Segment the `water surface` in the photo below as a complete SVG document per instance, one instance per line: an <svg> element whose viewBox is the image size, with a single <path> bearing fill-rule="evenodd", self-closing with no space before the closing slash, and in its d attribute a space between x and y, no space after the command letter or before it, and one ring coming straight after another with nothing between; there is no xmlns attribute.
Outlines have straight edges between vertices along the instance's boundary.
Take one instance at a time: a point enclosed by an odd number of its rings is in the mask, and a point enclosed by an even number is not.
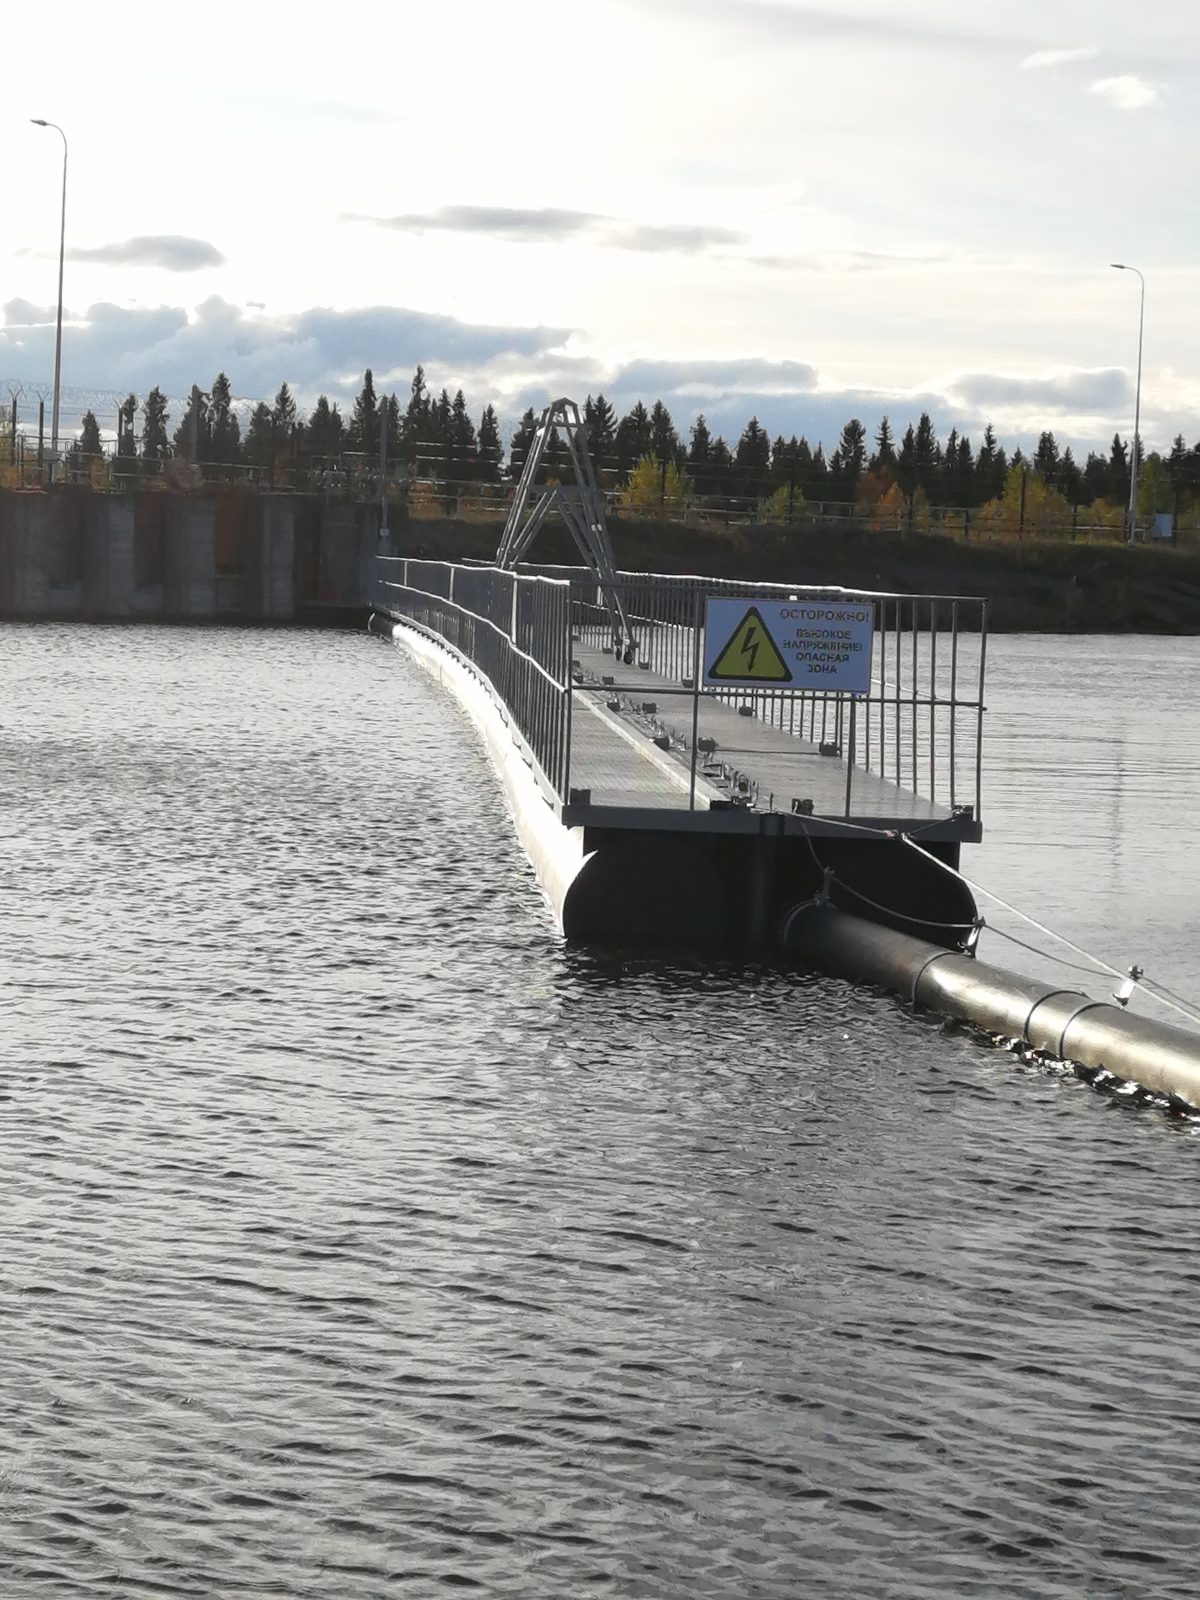
<svg viewBox="0 0 1200 1600"><path fill-rule="evenodd" d="M1197 1553L1194 1511L1195 1134L838 983L757 969L601 959L561 948L483 755L453 705L398 652L366 637L293 631L2 628L0 1068L5 1248L0 1263L0 1591L8 1597L497 1595L506 1597L1193 1596ZM1200 646L1173 640L994 640L989 838L970 870L1115 960L1135 957L1195 993L1198 848L1185 825L1197 800L1195 715L1177 702Z"/></svg>

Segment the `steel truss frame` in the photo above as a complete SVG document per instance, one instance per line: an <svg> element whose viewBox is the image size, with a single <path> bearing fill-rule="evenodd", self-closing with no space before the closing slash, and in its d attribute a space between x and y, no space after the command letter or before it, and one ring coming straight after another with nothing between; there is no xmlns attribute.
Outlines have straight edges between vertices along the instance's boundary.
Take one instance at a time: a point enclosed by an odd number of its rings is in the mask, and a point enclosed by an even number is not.
<svg viewBox="0 0 1200 1600"><path fill-rule="evenodd" d="M587 445L586 426L576 402L562 397L549 404L543 412L525 460L519 484L499 544L496 567L515 572L548 516L557 511L566 525L587 568L594 575L611 621L614 653L628 664L633 661L638 646L621 597L602 496ZM536 479L556 435L563 442L575 482L539 484Z"/></svg>

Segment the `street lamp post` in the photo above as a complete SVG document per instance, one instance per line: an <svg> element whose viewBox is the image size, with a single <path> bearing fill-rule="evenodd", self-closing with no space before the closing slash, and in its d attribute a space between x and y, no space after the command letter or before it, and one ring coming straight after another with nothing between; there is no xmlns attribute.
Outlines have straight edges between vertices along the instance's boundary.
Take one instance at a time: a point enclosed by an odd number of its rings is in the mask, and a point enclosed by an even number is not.
<svg viewBox="0 0 1200 1600"><path fill-rule="evenodd" d="M1140 450L1140 396L1142 361L1145 295L1145 278L1138 268L1122 263L1111 263L1115 270L1130 271L1136 274L1140 283L1140 298L1137 373L1135 391L1135 423L1130 474L1130 493L1128 514L1127 539L1132 542L1136 531L1138 466Z"/></svg>
<svg viewBox="0 0 1200 1600"><path fill-rule="evenodd" d="M59 432L61 353L63 304L63 284L65 249L65 218L68 150L66 135L60 126L44 119L30 119L36 126L53 128L59 132L63 142L63 161L59 264L52 418L51 463L57 459Z"/></svg>

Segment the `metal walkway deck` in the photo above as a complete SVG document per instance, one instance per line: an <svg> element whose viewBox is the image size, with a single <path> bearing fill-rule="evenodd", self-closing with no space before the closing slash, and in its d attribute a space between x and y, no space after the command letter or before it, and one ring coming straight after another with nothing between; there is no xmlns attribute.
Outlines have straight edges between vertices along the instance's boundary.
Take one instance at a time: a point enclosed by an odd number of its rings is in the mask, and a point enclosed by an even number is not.
<svg viewBox="0 0 1200 1600"><path fill-rule="evenodd" d="M431 635L464 659L491 688L550 801L566 826L637 833L814 835L864 841L887 831L919 834L927 843L977 840L985 621L981 602L953 597L855 594L854 604L870 608L874 640L862 691L696 684L706 605L721 595L762 606L796 602L798 593L779 586L627 574L602 582L584 568L514 571L408 558L380 558L379 610ZM618 603L627 623L620 653L613 653L614 615ZM806 590L801 593L830 605L846 591Z"/></svg>
<svg viewBox="0 0 1200 1600"><path fill-rule="evenodd" d="M624 665L593 644L577 641L572 648L583 682L576 681L571 777L572 789L590 789L592 806L632 808L663 806L676 809L689 803L692 692L652 670ZM792 802L811 803L810 818L850 818L869 827L927 828L952 821L953 811L838 758L820 754L820 746L711 696L699 697L696 732L701 740L714 742L715 748L698 773L696 807L708 811L712 801L729 802L737 793L736 780L723 779L722 770L740 775L750 788L748 811L792 813ZM671 736L671 751L661 751L651 742L656 727ZM654 713L639 717L635 708L653 702ZM608 707L609 698L625 702L619 712Z"/></svg>

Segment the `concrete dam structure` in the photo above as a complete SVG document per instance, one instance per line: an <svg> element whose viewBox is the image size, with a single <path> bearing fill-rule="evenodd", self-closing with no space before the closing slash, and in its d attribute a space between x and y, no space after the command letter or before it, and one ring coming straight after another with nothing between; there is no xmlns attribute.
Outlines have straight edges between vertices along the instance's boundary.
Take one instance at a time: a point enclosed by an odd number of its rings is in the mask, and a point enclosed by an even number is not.
<svg viewBox="0 0 1200 1600"><path fill-rule="evenodd" d="M375 509L340 498L246 493L175 493L151 489L136 494L96 493L86 489L57 488L50 492L0 490L0 615L11 619L215 621L277 624L319 619L361 620L369 593L378 541Z"/></svg>

